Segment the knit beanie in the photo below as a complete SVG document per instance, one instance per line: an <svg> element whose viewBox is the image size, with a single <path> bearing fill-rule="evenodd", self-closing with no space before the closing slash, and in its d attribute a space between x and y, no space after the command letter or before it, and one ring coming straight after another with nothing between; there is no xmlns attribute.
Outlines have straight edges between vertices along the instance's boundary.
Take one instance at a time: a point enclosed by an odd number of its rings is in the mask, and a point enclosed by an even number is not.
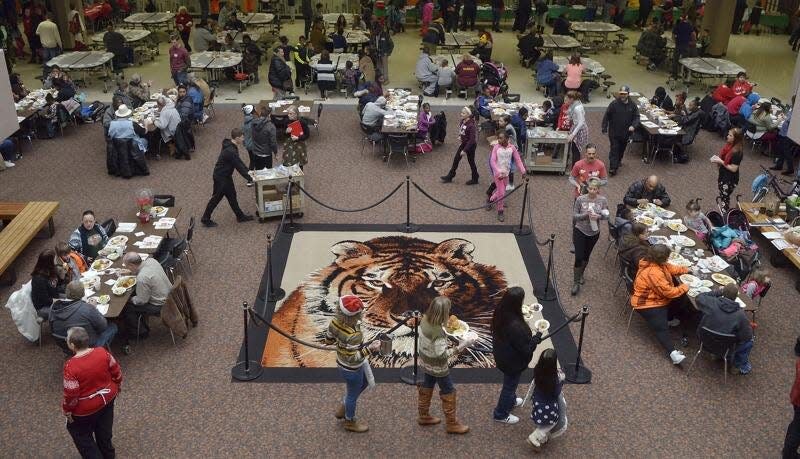
<svg viewBox="0 0 800 459"><path fill-rule="evenodd" d="M341 297L339 301L340 305L340 308L343 314L347 316L354 316L362 312L363 308L363 303L360 298L354 295L346 295Z"/></svg>

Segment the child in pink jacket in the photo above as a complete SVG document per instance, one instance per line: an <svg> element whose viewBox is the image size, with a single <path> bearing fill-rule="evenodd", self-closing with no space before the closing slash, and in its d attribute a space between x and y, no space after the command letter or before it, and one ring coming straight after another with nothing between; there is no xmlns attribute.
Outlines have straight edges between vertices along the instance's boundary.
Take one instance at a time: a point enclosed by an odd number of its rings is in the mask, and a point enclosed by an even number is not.
<svg viewBox="0 0 800 459"><path fill-rule="evenodd" d="M434 4L432 0L426 0L422 7L422 11L421 15L422 25L421 29L420 34L424 37L428 30L429 26L433 19Z"/></svg>
<svg viewBox="0 0 800 459"><path fill-rule="evenodd" d="M504 201L502 198L506 193L506 189L511 161L513 160L521 174L526 174L526 170L516 147L510 144L506 133L502 130L498 135L498 143L493 147L490 158L490 162L494 177L496 188L489 200L496 203L498 214L498 221L504 222Z"/></svg>

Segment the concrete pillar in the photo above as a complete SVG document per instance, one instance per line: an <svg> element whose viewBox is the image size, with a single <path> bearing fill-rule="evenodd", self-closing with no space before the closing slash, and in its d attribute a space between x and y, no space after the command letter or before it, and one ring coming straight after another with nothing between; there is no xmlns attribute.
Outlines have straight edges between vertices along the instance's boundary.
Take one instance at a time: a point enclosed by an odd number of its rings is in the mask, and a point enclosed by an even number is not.
<svg viewBox="0 0 800 459"><path fill-rule="evenodd" d="M74 41L72 36L69 32L69 13L71 9L69 0L50 0L50 10L53 15L53 20L56 24L60 32L63 48L67 50L74 48Z"/></svg>
<svg viewBox="0 0 800 459"><path fill-rule="evenodd" d="M703 20L702 28L710 30L710 44L706 51L710 56L719 57L726 55L734 17L734 8L730 7L732 0L707 0L705 6L705 12Z"/></svg>

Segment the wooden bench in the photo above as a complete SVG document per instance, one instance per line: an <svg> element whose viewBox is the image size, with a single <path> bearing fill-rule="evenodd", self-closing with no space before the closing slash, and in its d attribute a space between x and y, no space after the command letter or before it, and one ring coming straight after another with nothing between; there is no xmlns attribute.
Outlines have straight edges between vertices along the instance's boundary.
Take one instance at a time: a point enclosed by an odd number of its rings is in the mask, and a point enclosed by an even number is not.
<svg viewBox="0 0 800 459"><path fill-rule="evenodd" d="M0 220L8 222L18 215L25 207L29 203L25 202L0 202Z"/></svg>
<svg viewBox="0 0 800 459"><path fill-rule="evenodd" d="M54 236L54 226L52 218L59 206L59 202L29 202L27 203L0 203L0 217L4 218L11 217L11 222L0 231L0 274L3 278L1 283L14 283L17 279L11 266L17 257L47 224L49 237ZM17 211L21 204L22 208Z"/></svg>

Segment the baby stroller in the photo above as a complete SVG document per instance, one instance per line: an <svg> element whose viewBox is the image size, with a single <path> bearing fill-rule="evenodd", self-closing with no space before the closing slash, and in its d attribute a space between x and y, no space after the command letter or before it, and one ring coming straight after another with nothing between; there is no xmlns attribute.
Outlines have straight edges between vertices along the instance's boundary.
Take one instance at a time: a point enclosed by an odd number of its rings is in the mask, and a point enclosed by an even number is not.
<svg viewBox="0 0 800 459"><path fill-rule="evenodd" d="M508 72L502 63L484 62L481 67L481 82L484 87L489 87L491 92L491 96L495 97L499 95L505 96L507 94L508 88L507 82Z"/></svg>

